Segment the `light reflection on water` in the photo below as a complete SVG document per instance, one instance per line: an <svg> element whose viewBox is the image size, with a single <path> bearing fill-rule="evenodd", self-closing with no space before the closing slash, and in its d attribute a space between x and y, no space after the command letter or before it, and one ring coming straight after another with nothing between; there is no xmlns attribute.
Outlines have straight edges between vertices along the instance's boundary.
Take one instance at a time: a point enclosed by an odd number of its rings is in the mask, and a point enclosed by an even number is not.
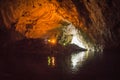
<svg viewBox="0 0 120 80"><path fill-rule="evenodd" d="M3 65L7 66L10 65L10 67L3 67L4 70L6 70L2 73L3 77L6 73L11 75L15 73L15 76L11 76L14 77L19 76L20 73L22 78L21 80L32 80L30 79L25 79L23 78L27 78L31 77L35 80L37 79L41 80L41 78L46 78L42 80L50 80L48 79L55 80L80 80L79 78L77 79L73 79L71 78L77 75L82 74L81 76L82 76L87 73L88 73L87 75L91 74L91 71L90 74L88 70L92 68L85 68L87 67L85 66L90 67L88 66L92 67L88 64L87 65L85 64L95 60L99 58L97 57L99 54L97 56L97 53L88 51L77 52L73 52L65 51L64 52L60 51L47 51L49 52L41 51L44 53L32 54L28 54L24 55L20 53L18 54L20 55L12 56L11 55L8 59L4 59L6 56L0 61L4 61ZM94 66L93 68L92 72L94 70ZM8 71L7 73L6 71L7 69ZM20 79L16 79L14 80L18 80ZM26 75L27 73L27 76L23 76ZM9 73L10 70L11 73ZM13 80L12 78L11 80ZM2 68L1 69L2 71ZM59 78L61 79L58 79Z"/></svg>
<svg viewBox="0 0 120 80"><path fill-rule="evenodd" d="M87 61L92 58L93 58L94 54L94 52L87 51L83 51L81 52L74 52L70 54L66 53L69 55L65 55L65 53L61 55L61 54L56 55L58 56L54 55L51 55L47 56L47 62L49 63L47 63L49 67L53 68L53 67L57 69L61 68L59 69L64 71L62 72L68 73L72 72L73 73L78 73L76 72L80 71L80 69L84 64L85 62L86 64L86 60ZM57 64L57 68L56 66Z"/></svg>
<svg viewBox="0 0 120 80"><path fill-rule="evenodd" d="M78 66L82 66L82 65L84 62L88 57L88 51L84 51L86 52L79 52L71 55L71 61L72 69L76 69Z"/></svg>
<svg viewBox="0 0 120 80"><path fill-rule="evenodd" d="M56 62L56 60L54 56L48 56L48 66L54 67L56 64L55 60Z"/></svg>
<svg viewBox="0 0 120 80"><path fill-rule="evenodd" d="M86 51L82 51L84 52L79 52L71 54L71 69L73 73L77 73L75 72L80 71L80 69L86 62L88 60L91 58L93 58L94 52Z"/></svg>

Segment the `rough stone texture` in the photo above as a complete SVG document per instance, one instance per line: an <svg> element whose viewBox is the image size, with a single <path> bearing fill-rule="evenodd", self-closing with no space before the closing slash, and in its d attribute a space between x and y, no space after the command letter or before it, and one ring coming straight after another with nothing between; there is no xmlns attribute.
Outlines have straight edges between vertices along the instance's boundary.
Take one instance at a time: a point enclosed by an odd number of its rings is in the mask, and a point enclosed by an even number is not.
<svg viewBox="0 0 120 80"><path fill-rule="evenodd" d="M114 46L115 47L119 46L120 42L119 43L120 35L120 31L119 33L120 27L119 25L118 25L120 21L120 13L119 9L120 11L120 7L119 5L120 1L116 0L84 0L83 3L86 6L87 10L89 13L90 20L92 21L92 24L90 22L88 24L91 24L91 25L89 25L89 29L90 33L96 37L94 37L97 41L97 42L102 44L109 48ZM96 31L94 32L91 31Z"/></svg>
<svg viewBox="0 0 120 80"><path fill-rule="evenodd" d="M106 47L109 48L116 47L120 46L120 41L119 43L120 35L120 5L120 1L116 0L10 0L12 1L6 0L1 0L0 3L0 13L2 17L3 22L7 28L8 29L13 30L13 29L23 36L25 36L29 38L38 38L42 36L48 32L48 31L61 26L60 22L62 21L66 21L67 20L74 24L75 26L79 28L90 37L91 40L99 46L99 45L106 48ZM12 25L13 23L15 28L11 28L14 26Z"/></svg>

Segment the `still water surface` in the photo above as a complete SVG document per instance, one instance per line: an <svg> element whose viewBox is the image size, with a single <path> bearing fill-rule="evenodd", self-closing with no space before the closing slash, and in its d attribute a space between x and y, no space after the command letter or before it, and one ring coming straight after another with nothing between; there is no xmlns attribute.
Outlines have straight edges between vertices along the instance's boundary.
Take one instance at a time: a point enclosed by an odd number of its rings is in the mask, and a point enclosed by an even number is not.
<svg viewBox="0 0 120 80"><path fill-rule="evenodd" d="M42 50L38 51L34 53L33 53L30 51L22 52L17 50L17 52L13 52L13 54L1 55L0 58L0 80L119 80L116 78L120 77L118 75L120 72L119 67L119 58L118 54L116 54L113 52L103 52L105 53L87 51L79 52L75 52L67 53L67 51L63 53L63 52L52 51Z"/></svg>

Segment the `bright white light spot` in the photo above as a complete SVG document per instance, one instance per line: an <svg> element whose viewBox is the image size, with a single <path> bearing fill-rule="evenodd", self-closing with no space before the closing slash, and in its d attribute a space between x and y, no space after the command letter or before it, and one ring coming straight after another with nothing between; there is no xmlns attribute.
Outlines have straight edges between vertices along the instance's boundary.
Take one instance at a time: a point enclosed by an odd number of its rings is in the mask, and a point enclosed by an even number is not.
<svg viewBox="0 0 120 80"><path fill-rule="evenodd" d="M67 35L73 35L73 37L71 43L72 44L74 44L82 48L86 48L85 45L84 46L82 39L83 41L82 37L78 37L80 36L78 33L78 31L72 23L68 25L66 30L65 31Z"/></svg>
<svg viewBox="0 0 120 80"><path fill-rule="evenodd" d="M94 52L88 51L82 51L84 52L79 52L71 54L71 71L72 69L73 73L77 73L75 72L80 71L80 67L82 70L81 66L82 68L86 62L87 61L91 60L94 56Z"/></svg>
<svg viewBox="0 0 120 80"><path fill-rule="evenodd" d="M73 37L71 43L71 44L75 44L80 47L83 48L85 48L84 43L83 45L82 41L78 40L80 41L78 41L77 35L73 35Z"/></svg>
<svg viewBox="0 0 120 80"><path fill-rule="evenodd" d="M73 68L77 67L75 66L78 65L78 61L80 65L81 63L82 65L82 63L84 60L85 53L83 52L81 52L77 54L73 54L71 58Z"/></svg>

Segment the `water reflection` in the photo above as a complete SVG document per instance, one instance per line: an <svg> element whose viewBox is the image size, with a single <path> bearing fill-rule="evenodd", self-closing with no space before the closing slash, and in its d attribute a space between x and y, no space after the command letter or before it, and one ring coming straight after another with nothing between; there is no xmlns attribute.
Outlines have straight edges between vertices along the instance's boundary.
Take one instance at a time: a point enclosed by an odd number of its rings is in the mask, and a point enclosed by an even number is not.
<svg viewBox="0 0 120 80"><path fill-rule="evenodd" d="M77 66L80 65L78 66L82 65L83 62L87 59L88 55L88 51L84 52L79 52L71 55L71 60L73 69L77 67L75 66Z"/></svg>
<svg viewBox="0 0 120 80"><path fill-rule="evenodd" d="M87 51L79 52L61 51L56 51L54 50L50 52L51 51L44 50L46 51L41 50L41 53L32 54L34 53L28 54L26 53L25 55L24 53L22 54L20 53L13 56L7 57L6 56L2 58L1 56L1 62L3 61L5 62L1 63L3 66L3 68L0 69L5 71L1 72L1 75L6 77L6 73L14 76L11 77L14 77L19 76L23 78L20 80L32 80L28 78L30 77L35 80L42 80L40 79L49 80L49 79L56 80L80 80L79 78L77 79L73 79L71 78L77 75L82 74L81 76L84 76L82 75L86 74L88 75L92 73L90 72L89 74L89 69L91 69L92 68L86 68L86 66L88 67L92 64L85 65L94 59L95 56L96 58L97 53L94 54L94 52ZM94 70L94 66L93 68L92 72ZM7 67L7 66L11 65L9 66L11 67ZM15 79L11 79L9 80L13 80ZM20 79L16 79L14 80L18 80ZM95 60L98 59L97 57ZM4 67L5 64L6 67ZM77 77L79 77L78 75ZM26 79L27 78L29 79Z"/></svg>
<svg viewBox="0 0 120 80"><path fill-rule="evenodd" d="M88 62L90 58L93 58L94 54L94 52L87 51L83 51L81 52L77 52L69 53L68 55L68 53L53 55L54 54L47 56L47 62L48 66L52 68L55 67L57 67L55 68L61 70L65 73L69 73L72 72L73 73L77 73L79 70L80 72L80 70L84 65L86 62L87 60Z"/></svg>
<svg viewBox="0 0 120 80"><path fill-rule="evenodd" d="M55 62L56 60L54 56L48 56L47 60L48 58L48 66L54 67L56 63Z"/></svg>
<svg viewBox="0 0 120 80"><path fill-rule="evenodd" d="M82 51L84 52L80 52L72 53L71 56L71 68L72 72L76 72L81 70L79 69L82 68L86 62L87 61L92 58L93 58L94 54L94 52L86 51Z"/></svg>
<svg viewBox="0 0 120 80"><path fill-rule="evenodd" d="M89 51L83 51L85 52L80 52L71 54L71 63L72 69L71 67L72 71L73 72L77 72L78 71L80 67L83 67L81 66L85 63L84 62L90 57L88 56L92 54L89 54Z"/></svg>

